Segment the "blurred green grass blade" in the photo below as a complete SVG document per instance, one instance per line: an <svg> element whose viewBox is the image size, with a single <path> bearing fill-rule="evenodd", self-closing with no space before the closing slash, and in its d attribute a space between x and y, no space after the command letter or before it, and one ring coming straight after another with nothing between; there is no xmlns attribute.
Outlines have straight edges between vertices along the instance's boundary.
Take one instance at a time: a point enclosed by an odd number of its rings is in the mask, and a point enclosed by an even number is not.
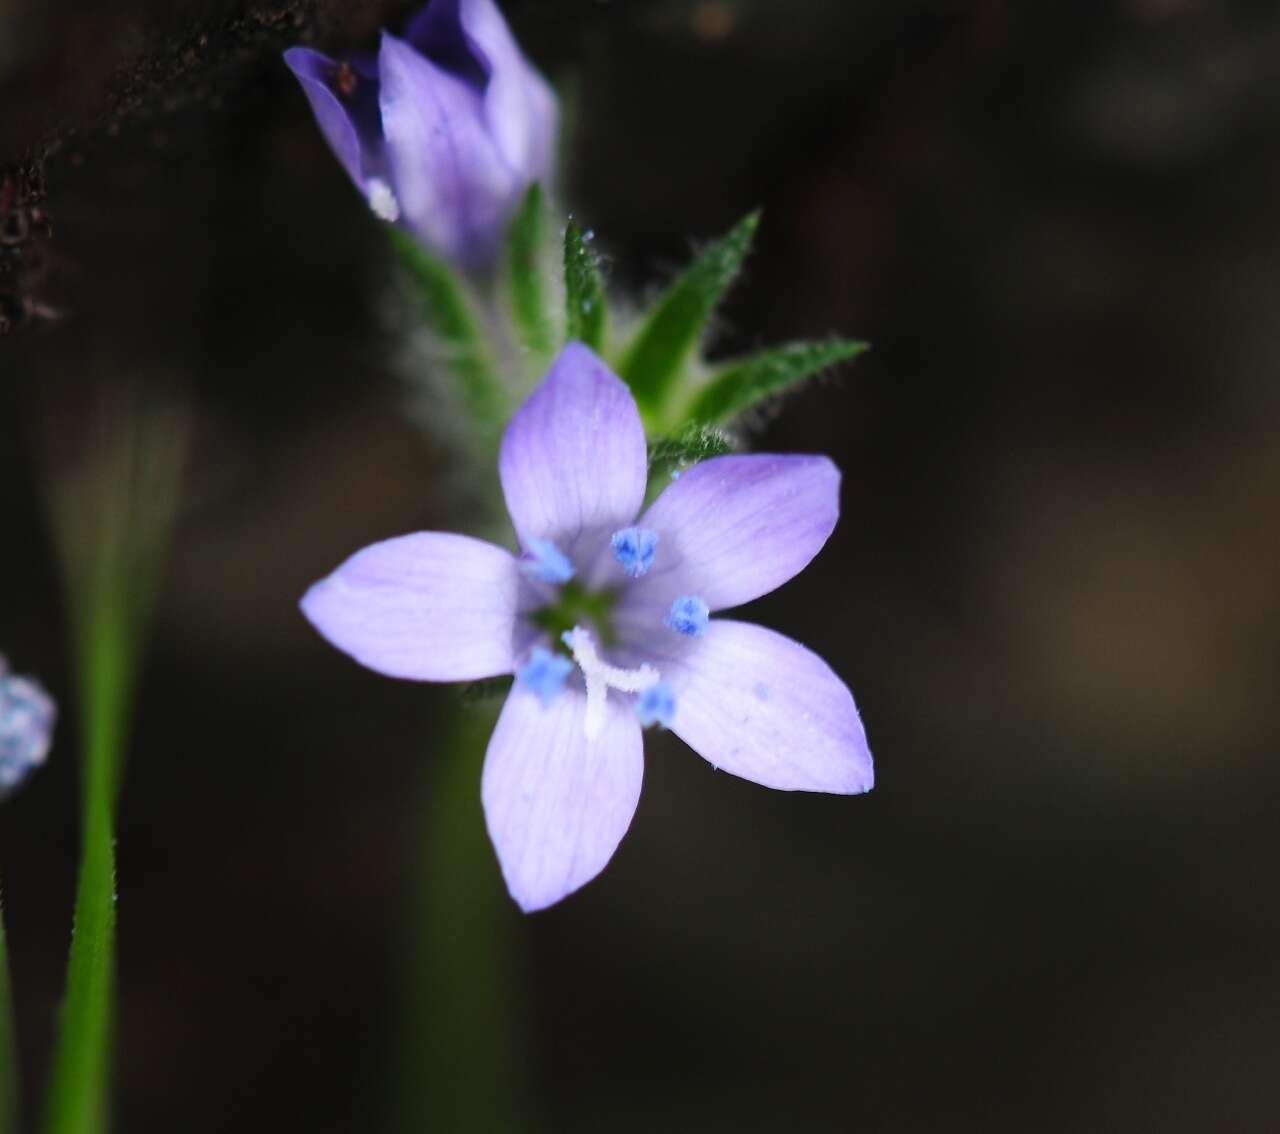
<svg viewBox="0 0 1280 1134"><path fill-rule="evenodd" d="M82 850L66 989L49 1088L46 1115L46 1134L96 1134L108 1130L116 942L114 816L131 695L133 646L127 605L123 600L122 564L112 556L103 557L77 645L81 661L80 679L83 738Z"/></svg>
<svg viewBox="0 0 1280 1134"><path fill-rule="evenodd" d="M112 391L115 401L105 410L102 434L85 447L75 468L54 472L54 513L65 580L77 668L82 753L81 855L65 995L47 1090L44 1117L46 1134L104 1134L109 1128L115 999L116 918L115 816L142 637L158 588L160 571L178 503L189 421L184 413Z"/></svg>
<svg viewBox="0 0 1280 1134"><path fill-rule="evenodd" d="M542 259L545 215L541 186L535 182L530 187L512 224L508 239L505 271L512 318L521 344L529 354L533 370L540 372L555 348L555 331L547 306Z"/></svg>
<svg viewBox="0 0 1280 1134"><path fill-rule="evenodd" d="M627 382L643 411L660 417L692 354L697 348L717 303L737 276L753 240L761 214L757 210L743 219L728 234L707 246L658 301L636 333L619 362L618 373Z"/></svg>
<svg viewBox="0 0 1280 1134"><path fill-rule="evenodd" d="M831 366L854 358L869 348L867 343L848 340L834 340L829 342L795 343L767 350L755 355L726 364L713 373L694 398L687 414L689 420L706 424L725 422L799 382Z"/></svg>
<svg viewBox="0 0 1280 1134"><path fill-rule="evenodd" d="M597 259L578 224L570 218L566 225L564 241L564 271L566 314L565 341L580 341L599 353L604 350L606 329L606 302Z"/></svg>
<svg viewBox="0 0 1280 1134"><path fill-rule="evenodd" d="M99 809L99 817L83 831L84 844L78 888L66 996L49 1088L45 1128L48 1134L100 1134L108 1129L114 996L115 955L114 850L108 817Z"/></svg>
<svg viewBox="0 0 1280 1134"><path fill-rule="evenodd" d="M506 391L497 374L481 318L465 284L447 264L421 247L412 237L400 229L392 227L390 231L393 244L408 273L441 353L442 361L454 376L463 405L477 425L492 430L500 428L505 423L509 407Z"/></svg>
<svg viewBox="0 0 1280 1134"><path fill-rule="evenodd" d="M18 1093L17 1054L2 896L0 896L0 1134L16 1134L18 1127L19 1098Z"/></svg>

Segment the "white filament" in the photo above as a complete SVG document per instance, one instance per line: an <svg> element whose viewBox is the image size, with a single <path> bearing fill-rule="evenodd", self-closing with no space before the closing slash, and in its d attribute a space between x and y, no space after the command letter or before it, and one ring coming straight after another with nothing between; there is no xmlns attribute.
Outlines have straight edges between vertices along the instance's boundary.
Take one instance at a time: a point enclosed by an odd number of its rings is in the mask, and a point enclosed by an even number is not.
<svg viewBox="0 0 1280 1134"><path fill-rule="evenodd" d="M612 689L625 693L638 693L660 682L660 674L653 666L646 664L632 670L615 667L601 659L590 633L581 626L576 626L561 638L571 652L585 679L587 704L583 730L588 739L597 738L604 727L608 689Z"/></svg>

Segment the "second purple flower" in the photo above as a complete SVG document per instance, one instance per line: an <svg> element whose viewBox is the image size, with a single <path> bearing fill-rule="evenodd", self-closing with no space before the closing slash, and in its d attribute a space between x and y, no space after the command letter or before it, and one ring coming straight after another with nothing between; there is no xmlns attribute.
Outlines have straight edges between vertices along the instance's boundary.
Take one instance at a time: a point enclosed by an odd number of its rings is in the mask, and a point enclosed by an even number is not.
<svg viewBox="0 0 1280 1134"><path fill-rule="evenodd" d="M329 146L377 216L403 225L431 250L466 270L484 269L493 260L504 230L530 183L549 180L555 159L558 111L553 91L524 57L493 0L434 0L408 23L403 40L384 31L378 54L338 61L305 47L290 48L283 57L301 84Z"/></svg>

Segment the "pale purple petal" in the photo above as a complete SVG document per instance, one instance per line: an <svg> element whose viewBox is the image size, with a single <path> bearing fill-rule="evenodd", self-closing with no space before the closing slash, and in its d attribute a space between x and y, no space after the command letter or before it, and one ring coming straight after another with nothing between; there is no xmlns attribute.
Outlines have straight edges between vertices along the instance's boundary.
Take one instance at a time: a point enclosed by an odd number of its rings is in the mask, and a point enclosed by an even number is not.
<svg viewBox="0 0 1280 1134"><path fill-rule="evenodd" d="M642 526L657 532L661 540L653 568L628 591L628 604L652 604L663 612L681 595L698 595L712 611L739 605L775 589L803 569L824 545L838 519L840 473L826 457L795 455L735 455L709 459L691 468L670 484L639 521Z"/></svg>
<svg viewBox="0 0 1280 1134"><path fill-rule="evenodd" d="M490 132L508 165L526 180L548 181L553 171L559 110L553 93L539 73L527 61L493 0L433 0L407 25L406 38L426 56L483 92L484 114Z"/></svg>
<svg viewBox="0 0 1280 1134"><path fill-rule="evenodd" d="M469 84L420 55L411 45L384 32L379 58L381 112L392 182L403 219L421 240L452 261L473 266L491 258L522 184L497 149L485 122L481 96Z"/></svg>
<svg viewBox="0 0 1280 1134"><path fill-rule="evenodd" d="M546 82L526 61L500 12L492 0L461 0L462 22L469 36L488 60L490 76L485 92L485 115L491 132L508 163L530 180L547 179L552 172L558 117L557 101Z"/></svg>
<svg viewBox="0 0 1280 1134"><path fill-rule="evenodd" d="M332 575L312 586L301 602L303 612L325 638L365 666L389 676L430 681L471 680L513 672L515 665L513 654L519 575L514 557L503 549L473 538L449 533L424 532L398 537L366 547L347 560Z"/></svg>
<svg viewBox="0 0 1280 1134"><path fill-rule="evenodd" d="M310 104L318 126L333 152L359 190L367 195L368 178L382 174L382 142L378 117L378 82L364 74L357 75L355 91L349 101L341 100L330 85L340 64L320 53L304 47L294 47L284 51L284 61L298 80Z"/></svg>
<svg viewBox="0 0 1280 1134"><path fill-rule="evenodd" d="M715 767L770 788L856 794L873 788L873 764L861 719L849 689L820 657L789 638L754 624L718 619L711 622L704 636L656 661L675 694L675 713L669 727Z"/></svg>
<svg viewBox="0 0 1280 1134"><path fill-rule="evenodd" d="M487 826L512 897L526 913L550 906L595 877L609 862L632 820L640 794L643 769L641 728L631 705L615 698L608 702L604 729L591 741L585 734L586 698L580 689L568 688L548 706L518 683L509 694L490 741L483 770L482 796Z"/></svg>
<svg viewBox="0 0 1280 1134"><path fill-rule="evenodd" d="M548 539L570 554L580 533L599 532L603 547L610 533L630 524L643 502L647 473L647 451L643 427L630 391L591 350L579 343L570 343L558 354L547 375L512 418L502 439L498 467L509 513L523 548L536 539Z"/></svg>

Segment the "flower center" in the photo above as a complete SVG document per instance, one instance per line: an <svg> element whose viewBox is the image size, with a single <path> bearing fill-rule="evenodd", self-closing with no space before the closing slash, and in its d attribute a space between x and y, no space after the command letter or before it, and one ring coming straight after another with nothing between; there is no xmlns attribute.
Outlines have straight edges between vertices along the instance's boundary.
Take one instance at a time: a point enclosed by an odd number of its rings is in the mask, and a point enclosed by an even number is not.
<svg viewBox="0 0 1280 1134"><path fill-rule="evenodd" d="M563 636L578 625L591 624L600 640L607 648L617 643L610 616L618 596L616 591L607 589L591 591L576 580L571 580L561 587L554 602L531 613L529 619L535 625L548 632L557 648L566 649Z"/></svg>

